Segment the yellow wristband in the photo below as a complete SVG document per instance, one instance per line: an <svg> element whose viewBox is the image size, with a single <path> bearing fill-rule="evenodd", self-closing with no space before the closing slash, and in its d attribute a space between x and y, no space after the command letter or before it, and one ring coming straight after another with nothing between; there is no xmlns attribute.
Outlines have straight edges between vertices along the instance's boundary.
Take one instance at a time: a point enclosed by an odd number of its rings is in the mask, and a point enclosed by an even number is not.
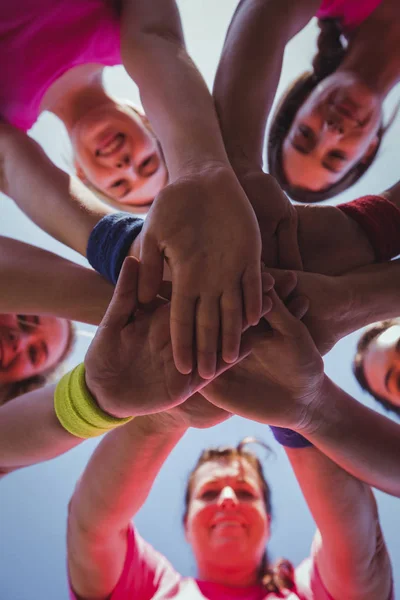
<svg viewBox="0 0 400 600"><path fill-rule="evenodd" d="M101 435L132 420L133 417L119 419L108 414L101 410L88 390L85 379L85 368L83 362L61 378L56 387L54 397L54 405L56 414L59 421L63 428L73 435L85 439Z"/></svg>

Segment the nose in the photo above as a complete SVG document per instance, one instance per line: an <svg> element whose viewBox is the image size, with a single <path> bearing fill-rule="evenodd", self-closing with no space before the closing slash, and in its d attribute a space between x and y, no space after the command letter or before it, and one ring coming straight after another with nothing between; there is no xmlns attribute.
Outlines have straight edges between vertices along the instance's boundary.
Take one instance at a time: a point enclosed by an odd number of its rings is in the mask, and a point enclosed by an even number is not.
<svg viewBox="0 0 400 600"><path fill-rule="evenodd" d="M345 131L343 122L333 117L327 117L326 122L325 120L326 126L326 127L330 132L339 135L337 136L341 136L343 135Z"/></svg>
<svg viewBox="0 0 400 600"><path fill-rule="evenodd" d="M218 506L224 509L234 507L238 504L238 500L236 495L234 491L230 486L226 486L221 492L218 501Z"/></svg>
<svg viewBox="0 0 400 600"><path fill-rule="evenodd" d="M119 169L125 169L131 166L131 159L130 155L127 153L117 158L116 167Z"/></svg>

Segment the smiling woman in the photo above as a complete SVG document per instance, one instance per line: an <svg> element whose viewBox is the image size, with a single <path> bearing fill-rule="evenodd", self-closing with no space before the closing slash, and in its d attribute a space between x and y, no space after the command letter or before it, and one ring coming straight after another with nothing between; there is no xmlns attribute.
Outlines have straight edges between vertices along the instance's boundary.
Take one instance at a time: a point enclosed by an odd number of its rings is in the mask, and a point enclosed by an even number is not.
<svg viewBox="0 0 400 600"><path fill-rule="evenodd" d="M75 341L75 332L72 322L62 319L50 316L21 315L13 314L0 314L0 404L33 389L43 386L48 382L71 352Z"/></svg>
<svg viewBox="0 0 400 600"><path fill-rule="evenodd" d="M272 120L268 143L268 160L270 173L274 175L288 194L297 201L316 202L335 196L356 182L374 161L384 134L387 128L383 126L382 105L389 92L399 81L400 71L394 48L398 46L399 30L396 17L397 7L393 1L383 3L378 0L362 3L353 0L348 2L322 2L318 12L320 33L318 40L318 51L313 62L313 70L302 75L290 86L279 103ZM384 40L377 51L376 45L370 42L378 37Z"/></svg>

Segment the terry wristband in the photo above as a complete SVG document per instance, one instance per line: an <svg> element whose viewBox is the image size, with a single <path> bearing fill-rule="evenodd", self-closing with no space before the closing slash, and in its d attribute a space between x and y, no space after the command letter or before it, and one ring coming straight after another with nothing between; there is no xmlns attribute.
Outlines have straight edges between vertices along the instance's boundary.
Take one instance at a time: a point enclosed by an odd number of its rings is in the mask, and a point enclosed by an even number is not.
<svg viewBox="0 0 400 600"><path fill-rule="evenodd" d="M357 222L367 236L372 247L377 261L387 261L397 256L400 252L400 211L397 206L382 196L368 195L357 199L351 202L337 205L339 209L352 219Z"/></svg>
<svg viewBox="0 0 400 600"><path fill-rule="evenodd" d="M269 427L276 441L280 444L285 447L292 448L298 448L311 447L314 445L301 435L298 433L289 429L272 426Z"/></svg>
<svg viewBox="0 0 400 600"><path fill-rule="evenodd" d="M131 245L141 231L144 223L143 219L135 217L127 213L120 212L107 215L102 218L95 226L90 235L87 248L87 258L92 267L103 276L114 284L117 282L122 265L125 258Z"/></svg>
<svg viewBox="0 0 400 600"><path fill-rule="evenodd" d="M101 435L119 426L123 425L133 419L133 417L124 418L120 419L112 416L102 411L88 390L85 379L85 368L83 362L71 371L62 377L56 387L54 397L54 404L56 415L62 427L74 436L85 439Z"/></svg>

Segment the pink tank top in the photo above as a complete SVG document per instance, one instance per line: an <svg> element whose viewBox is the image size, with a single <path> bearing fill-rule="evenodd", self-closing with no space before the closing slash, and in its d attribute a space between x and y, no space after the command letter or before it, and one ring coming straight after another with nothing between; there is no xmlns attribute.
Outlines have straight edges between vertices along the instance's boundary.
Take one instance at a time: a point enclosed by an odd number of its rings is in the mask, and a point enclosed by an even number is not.
<svg viewBox="0 0 400 600"><path fill-rule="evenodd" d="M339 18L345 31L350 31L358 27L363 21L367 19L372 12L379 6L382 0L323 0L316 15L319 18Z"/></svg>
<svg viewBox="0 0 400 600"><path fill-rule="evenodd" d="M44 94L54 81L71 68L82 64L97 63L107 66L121 64L119 22L110 2L106 0L0 0L0 119L8 122L25 131L31 127L39 116L39 107Z"/></svg>

